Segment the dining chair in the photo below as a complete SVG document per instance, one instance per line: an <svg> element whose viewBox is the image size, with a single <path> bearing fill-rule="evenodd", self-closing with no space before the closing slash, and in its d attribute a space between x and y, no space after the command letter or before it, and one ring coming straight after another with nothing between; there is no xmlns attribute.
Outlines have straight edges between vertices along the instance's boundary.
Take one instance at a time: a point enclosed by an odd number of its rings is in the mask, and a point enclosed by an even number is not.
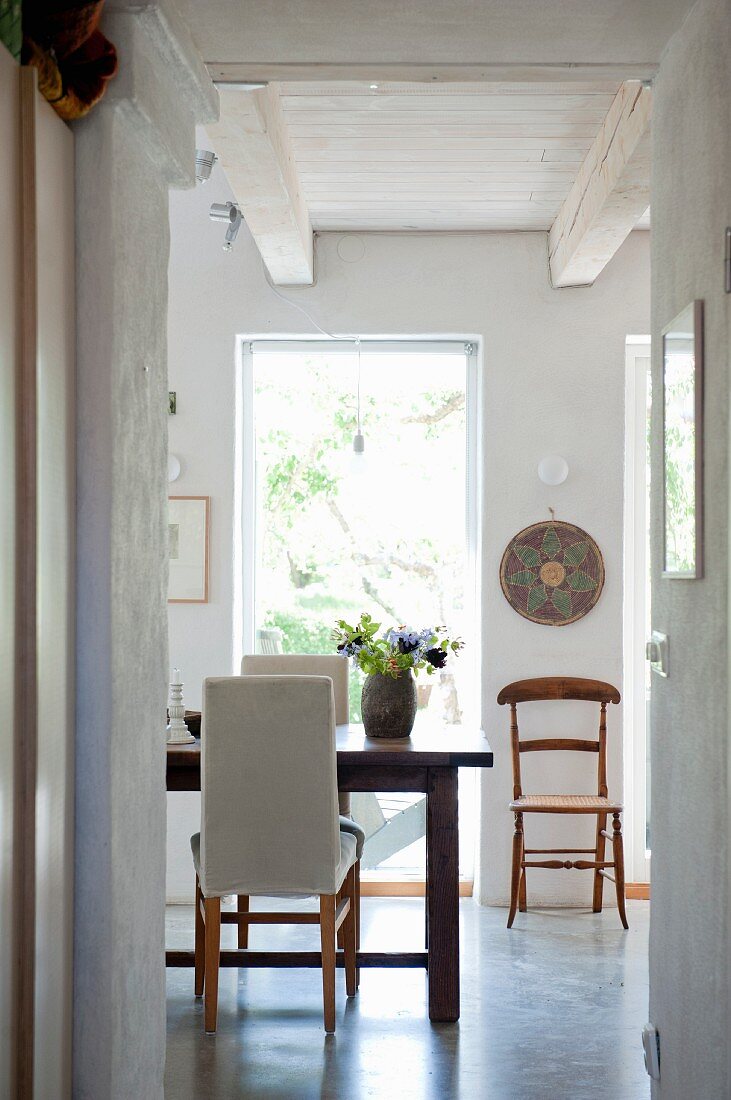
<svg viewBox="0 0 731 1100"><path fill-rule="evenodd" d="M607 878L615 882L618 912L623 926L628 929L625 906L624 858L621 825L622 804L608 798L606 751L607 730L606 719L607 705L620 703L620 693L612 684L590 679L559 677L544 677L518 681L505 686L497 696L498 705L510 704L510 726L513 779L513 800L508 807L515 815L515 830L513 840L510 906L507 927L511 929L517 909L524 913L527 909L526 868L534 867L543 868L590 869L594 871L593 912L602 912L603 879ZM520 760L522 753L535 751L575 751L596 753L598 761L597 795L523 795ZM576 700L600 703L598 740L571 737L555 737L520 740L516 707L521 703L550 700ZM524 813L596 815L596 839L594 848L531 849L525 847L523 817ZM593 859L526 861L526 855L573 855L591 855ZM605 861L607 840L612 842L613 861ZM612 815L612 833L607 830L608 814Z"/></svg>
<svg viewBox="0 0 731 1100"><path fill-rule="evenodd" d="M195 950L195 994L204 996L204 1031L216 1031L221 922L247 928L252 924L320 924L325 1031L335 1031L336 934L342 925L347 995L357 991L355 905L356 837L339 828L333 686L329 677L249 675L242 677L209 678L204 682L201 760L201 830L191 838L196 877ZM221 897L231 894L250 896L319 896L319 912L221 912Z"/></svg>
<svg viewBox="0 0 731 1100"><path fill-rule="evenodd" d="M263 653L243 655L241 663L241 676L254 674L265 675L309 675L328 676L332 680L335 705L335 725L346 725L349 721L349 660L339 655ZM358 856L356 867L356 916L357 946L360 947L360 859L365 841L365 831L351 818L351 801L349 792L338 792L338 800L342 828L353 833L357 840ZM243 925L239 925L238 945L243 948L248 946L248 929ZM248 898L239 895L238 902L239 912L245 912L248 908ZM296 730L297 737L302 734Z"/></svg>

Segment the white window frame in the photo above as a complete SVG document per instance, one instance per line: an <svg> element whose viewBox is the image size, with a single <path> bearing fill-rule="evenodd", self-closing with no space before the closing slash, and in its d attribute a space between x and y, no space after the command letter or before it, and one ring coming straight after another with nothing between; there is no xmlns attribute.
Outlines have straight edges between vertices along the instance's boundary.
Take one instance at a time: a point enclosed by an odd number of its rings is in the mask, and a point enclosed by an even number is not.
<svg viewBox="0 0 731 1100"><path fill-rule="evenodd" d="M256 346L262 343L275 344L281 349L301 350L304 345L324 347L332 354L335 350L353 356L353 338L327 339L305 335L284 334L280 336L268 333L239 335L235 354L237 362L235 484L234 606L233 637L234 671L239 671L243 654L255 651L255 569L257 550L256 511L255 490L254 355ZM472 604L471 643L459 659L471 662L473 690L465 705L465 725L481 728L481 642L482 638L481 577L483 524L482 519L482 349L478 336L428 335L417 336L360 336L361 346L387 351L408 349L426 354L445 349L445 345L459 347L466 354L466 544L468 579L464 602ZM474 803L476 816L471 840L477 850L479 831L479 800L475 789ZM477 785L477 776L465 770L460 782ZM464 851L462 861L474 866L475 860Z"/></svg>
<svg viewBox="0 0 731 1100"><path fill-rule="evenodd" d="M623 662L624 710L624 773L625 841L627 848L627 878L635 882L650 882L650 856L646 846L646 756L648 739L645 652L648 592L646 582L646 532L648 520L646 504L646 434L647 378L651 352L650 336L628 336L626 344L625 398L625 458Z"/></svg>

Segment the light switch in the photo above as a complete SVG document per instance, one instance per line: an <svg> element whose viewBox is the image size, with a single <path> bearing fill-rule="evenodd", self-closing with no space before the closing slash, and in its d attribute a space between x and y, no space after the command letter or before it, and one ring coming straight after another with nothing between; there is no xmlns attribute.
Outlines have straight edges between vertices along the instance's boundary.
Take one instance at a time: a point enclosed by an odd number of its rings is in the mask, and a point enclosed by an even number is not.
<svg viewBox="0 0 731 1100"><path fill-rule="evenodd" d="M657 1030L653 1025L648 1023L643 1027L642 1038L646 1071L653 1080L660 1080L660 1052L659 1035Z"/></svg>
<svg viewBox="0 0 731 1100"><path fill-rule="evenodd" d="M646 658L650 663L652 671L664 677L669 676L668 648L669 650L668 636L660 632L652 630L651 638L646 644Z"/></svg>

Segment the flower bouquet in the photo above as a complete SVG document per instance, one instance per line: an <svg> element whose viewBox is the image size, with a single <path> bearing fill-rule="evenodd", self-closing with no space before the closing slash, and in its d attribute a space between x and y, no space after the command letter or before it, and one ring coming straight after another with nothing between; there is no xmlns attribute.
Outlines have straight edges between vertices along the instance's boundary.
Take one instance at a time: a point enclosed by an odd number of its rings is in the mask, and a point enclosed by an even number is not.
<svg viewBox="0 0 731 1100"><path fill-rule="evenodd" d="M339 653L351 659L366 675L362 696L362 714L367 736L377 737L408 737L413 727L416 713L416 688L414 675L425 669L428 676L445 667L448 657L458 655L464 644L460 639L449 639L445 627L428 628L418 631L403 626L391 628L379 636L381 624L373 621L370 615L364 612L354 627L343 620L338 620L333 635Z"/></svg>

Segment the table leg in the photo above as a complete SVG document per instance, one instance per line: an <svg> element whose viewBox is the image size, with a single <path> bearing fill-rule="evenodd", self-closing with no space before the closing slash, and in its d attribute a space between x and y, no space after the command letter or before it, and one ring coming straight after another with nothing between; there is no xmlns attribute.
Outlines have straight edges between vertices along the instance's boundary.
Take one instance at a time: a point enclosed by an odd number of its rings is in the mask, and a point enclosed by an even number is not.
<svg viewBox="0 0 731 1100"><path fill-rule="evenodd" d="M460 1015L459 957L458 797L457 769L450 767L433 767L428 770L427 793L427 900L429 939L428 948L428 970L429 1016L433 1022L455 1022Z"/></svg>

